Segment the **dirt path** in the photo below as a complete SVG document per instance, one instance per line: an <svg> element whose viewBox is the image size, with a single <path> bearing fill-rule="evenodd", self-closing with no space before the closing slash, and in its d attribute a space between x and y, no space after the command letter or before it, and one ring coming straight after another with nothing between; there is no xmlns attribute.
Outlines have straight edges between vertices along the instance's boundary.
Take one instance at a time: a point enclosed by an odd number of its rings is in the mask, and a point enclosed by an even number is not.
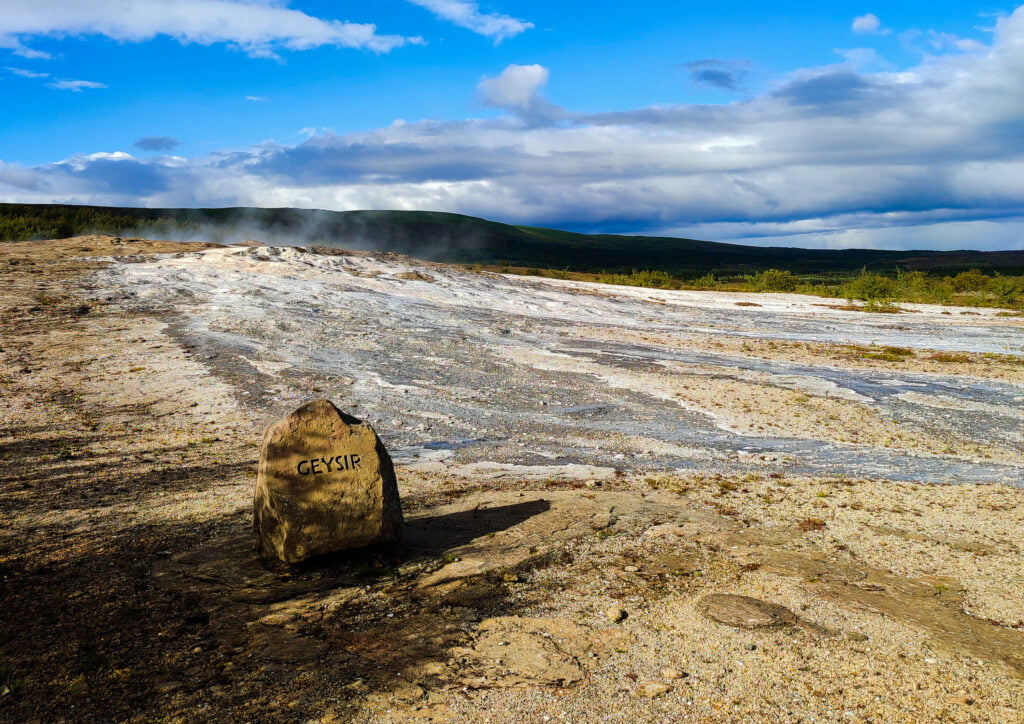
<svg viewBox="0 0 1024 724"><path fill-rule="evenodd" d="M143 264L151 253L190 253L195 245L90 238L0 246L0 582L0 719L7 721L505 721L1014 721L1024 716L1024 614L1019 597L1024 492L1006 485L939 486L800 474L784 459L731 470L694 440L671 442L599 427L582 409L575 441L548 411L513 423L503 444L458 450L429 442L460 438L459 403L478 427L532 389L508 372L509 355L485 354L444 385L411 371L404 380L382 376L374 394L360 376L291 361L215 343L188 315L206 308L208 297L145 297L146 287L111 289L102 256ZM249 509L258 436L263 425L310 394L330 394L384 426L400 456L399 479L409 524L403 547L323 560L290 570L262 566L248 548ZM785 605L799 624L751 631L720 623L701 613L704 595L741 594ZM589 352L578 364L633 380L645 372ZM703 471L653 471L649 458L688 455ZM420 365L440 348L403 336L407 364ZM575 461L550 455L549 450L596 444L606 448ZM265 320L234 320L225 334L250 323L253 343L266 338ZM356 330L341 345L351 355L376 343ZM727 389L765 383L763 376L735 373ZM563 372L533 371L557 396ZM823 390L828 413L857 402ZM431 405L391 403L430 387ZM679 388L698 376L654 369ZM249 294L232 279L220 279L224 293ZM505 340L509 331L489 327L491 339ZM729 414L743 412L738 396Z"/></svg>

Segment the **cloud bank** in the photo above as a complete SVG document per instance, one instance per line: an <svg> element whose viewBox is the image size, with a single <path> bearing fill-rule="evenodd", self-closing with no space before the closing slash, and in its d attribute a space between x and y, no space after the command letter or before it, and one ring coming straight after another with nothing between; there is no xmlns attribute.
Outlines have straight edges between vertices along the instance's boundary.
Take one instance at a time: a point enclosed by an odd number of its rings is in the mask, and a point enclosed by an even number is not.
<svg viewBox="0 0 1024 724"><path fill-rule="evenodd" d="M500 119L402 121L370 132L346 135L319 133L296 145L268 145L193 159L169 156L141 160L123 152L85 155L34 168L0 164L0 196L8 200L159 206L293 206L344 210L373 208L446 210L514 222L587 230L675 234L762 244L907 248L1024 248L1024 10L998 20L990 44L927 55L918 66L900 71L868 72L851 63L798 70L756 97L723 105L672 105L584 115L552 105L541 94L550 72L541 65L512 65L477 88L480 101L507 111Z"/></svg>

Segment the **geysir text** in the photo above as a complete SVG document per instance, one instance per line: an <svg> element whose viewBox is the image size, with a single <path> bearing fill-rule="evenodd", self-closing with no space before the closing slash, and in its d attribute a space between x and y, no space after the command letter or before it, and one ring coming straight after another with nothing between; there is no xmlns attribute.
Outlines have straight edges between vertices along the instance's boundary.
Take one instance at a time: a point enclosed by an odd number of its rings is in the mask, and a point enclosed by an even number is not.
<svg viewBox="0 0 1024 724"><path fill-rule="evenodd" d="M361 465L361 456L356 454L347 454L328 458L322 458L303 460L298 463L297 468L297 472L301 475L319 474L337 471L360 469Z"/></svg>

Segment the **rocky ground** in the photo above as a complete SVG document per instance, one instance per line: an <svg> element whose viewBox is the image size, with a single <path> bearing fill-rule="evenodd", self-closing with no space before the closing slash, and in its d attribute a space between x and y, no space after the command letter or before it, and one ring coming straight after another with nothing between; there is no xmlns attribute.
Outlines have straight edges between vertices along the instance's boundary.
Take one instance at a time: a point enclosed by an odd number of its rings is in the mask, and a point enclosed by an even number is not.
<svg viewBox="0 0 1024 724"><path fill-rule="evenodd" d="M393 256L86 238L0 245L0 500L5 524L0 532L0 719L7 721L757 721L1014 721L1024 718L1024 626L1019 559L1023 542L1021 404L1024 394L1022 319L995 311L908 306L902 315L878 315L834 309L834 302L797 296L670 292L476 274ZM394 453L407 520L404 544L285 568L262 564L250 551L251 498L260 430L301 402L322 395L372 423Z"/></svg>

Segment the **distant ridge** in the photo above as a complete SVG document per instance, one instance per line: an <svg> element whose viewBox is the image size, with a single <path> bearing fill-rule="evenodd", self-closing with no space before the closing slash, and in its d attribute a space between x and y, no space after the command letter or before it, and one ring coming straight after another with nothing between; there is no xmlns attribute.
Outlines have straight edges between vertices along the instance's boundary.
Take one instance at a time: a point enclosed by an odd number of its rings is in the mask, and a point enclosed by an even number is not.
<svg viewBox="0 0 1024 724"><path fill-rule="evenodd" d="M972 268L1009 274L1024 274L1024 251L985 252L955 251L815 250L779 247L757 247L670 237L585 234L540 227L516 226L458 214L421 211L331 211L285 208L150 209L50 204L0 204L0 241L66 237L89 233L107 233L169 239L235 242L253 238L267 243L303 246L316 244L344 248L397 252L432 261L561 269L586 272L627 272L634 269L658 269L677 276L747 274L770 268L787 269L799 274L828 274L870 269L891 271L897 268L952 274Z"/></svg>

